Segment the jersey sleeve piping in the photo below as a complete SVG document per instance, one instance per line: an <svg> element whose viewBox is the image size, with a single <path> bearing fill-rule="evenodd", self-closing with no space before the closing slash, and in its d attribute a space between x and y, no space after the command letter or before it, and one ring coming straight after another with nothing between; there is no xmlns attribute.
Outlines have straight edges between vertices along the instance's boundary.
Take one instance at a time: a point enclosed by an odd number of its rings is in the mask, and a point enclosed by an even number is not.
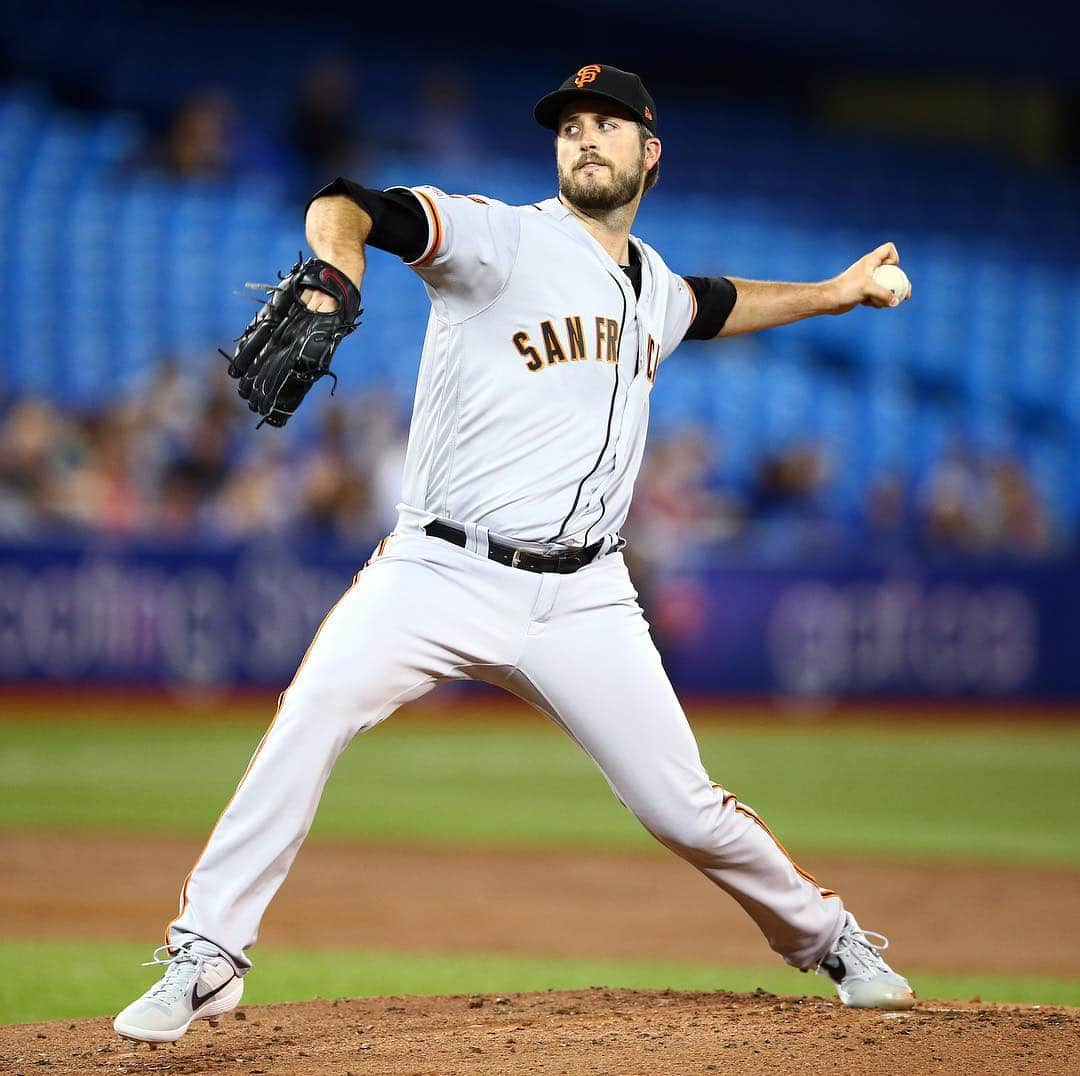
<svg viewBox="0 0 1080 1076"><path fill-rule="evenodd" d="M424 209L429 224L429 245L417 260L406 263L410 268L417 269L425 267L432 262L439 251L442 244L444 229L440 215L433 199L423 191L417 188L410 188Z"/></svg>

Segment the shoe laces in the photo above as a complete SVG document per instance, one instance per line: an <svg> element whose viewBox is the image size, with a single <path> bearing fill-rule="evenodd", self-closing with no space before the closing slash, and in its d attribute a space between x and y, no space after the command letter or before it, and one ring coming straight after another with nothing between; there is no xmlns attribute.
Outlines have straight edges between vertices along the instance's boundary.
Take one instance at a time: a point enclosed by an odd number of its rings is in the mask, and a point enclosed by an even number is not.
<svg viewBox="0 0 1080 1076"><path fill-rule="evenodd" d="M175 1002L182 994L194 975L198 974L203 963L210 958L207 954L194 953L189 946L180 947L174 954L170 945L163 945L154 950L151 961L141 963L143 967L164 966L168 968L162 979L148 992L147 997L168 1004Z"/></svg>
<svg viewBox="0 0 1080 1076"><path fill-rule="evenodd" d="M865 930L857 926L848 926L841 934L834 945L818 965L818 971L834 957L839 958L843 963L846 973L845 978L861 978L891 970L880 954L889 948L889 939L880 933Z"/></svg>

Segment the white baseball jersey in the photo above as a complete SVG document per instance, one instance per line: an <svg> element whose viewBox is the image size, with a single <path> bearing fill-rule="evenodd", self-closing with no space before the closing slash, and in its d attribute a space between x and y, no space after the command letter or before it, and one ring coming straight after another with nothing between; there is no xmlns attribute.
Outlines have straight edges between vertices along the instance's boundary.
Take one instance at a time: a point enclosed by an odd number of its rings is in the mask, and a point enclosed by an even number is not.
<svg viewBox="0 0 1080 1076"><path fill-rule="evenodd" d="M652 640L622 555L613 545L627 512L646 433L649 395L661 361L683 338L695 315L692 291L649 246L631 238L643 268L640 299L622 270L557 199L516 207L480 198L449 197L426 186L415 190L430 225L427 249L414 264L432 299L408 449L400 520L322 623L255 755L182 889L179 912L168 928L171 945L210 940L244 973L266 908L288 871L310 825L335 760L351 739L441 683L464 678L486 680L527 701L562 727L598 766L619 798L653 835L739 901L785 961L803 969L816 966L844 928L843 902L794 863L753 810L711 779ZM517 540L591 543L605 536L613 540L580 571L565 574L528 571L488 559L484 529ZM423 524L438 516L463 524L468 539L464 547L424 533Z"/></svg>
<svg viewBox="0 0 1080 1076"><path fill-rule="evenodd" d="M423 280L432 303L418 381L404 474L402 513L420 524L436 516L486 526L490 531L521 541L587 544L609 535L613 542L626 518L644 447L651 390L661 361L680 343L695 314L695 298L685 280L671 272L657 252L631 235L643 268L640 298L622 269L557 198L526 206L512 206L477 196L455 196L426 185L412 189L428 217L429 242L422 256L410 265Z"/></svg>

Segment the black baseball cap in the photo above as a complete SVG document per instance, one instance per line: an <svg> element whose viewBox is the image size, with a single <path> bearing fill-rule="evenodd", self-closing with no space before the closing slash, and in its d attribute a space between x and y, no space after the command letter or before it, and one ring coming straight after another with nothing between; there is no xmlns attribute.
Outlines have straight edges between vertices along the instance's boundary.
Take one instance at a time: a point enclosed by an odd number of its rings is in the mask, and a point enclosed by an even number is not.
<svg viewBox="0 0 1080 1076"><path fill-rule="evenodd" d="M534 117L541 126L553 130L557 129L559 116L566 103L575 98L593 97L624 106L653 134L657 134L656 105L637 74L606 65L591 64L583 67L567 79L558 90L548 94L538 101L534 109Z"/></svg>

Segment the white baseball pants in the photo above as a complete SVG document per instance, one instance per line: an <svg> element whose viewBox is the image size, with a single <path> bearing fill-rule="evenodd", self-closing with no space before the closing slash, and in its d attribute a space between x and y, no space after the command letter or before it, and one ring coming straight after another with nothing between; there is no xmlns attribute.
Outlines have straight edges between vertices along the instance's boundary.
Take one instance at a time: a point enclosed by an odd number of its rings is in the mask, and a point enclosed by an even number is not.
<svg viewBox="0 0 1080 1076"><path fill-rule="evenodd" d="M610 553L573 574L537 574L488 560L484 528L469 528L469 548L458 547L405 524L387 539L323 621L236 791L182 889L179 916L169 925L170 944L198 935L219 945L243 973L252 965L245 952L256 942L261 917L285 877L312 823L326 781L338 756L357 733L371 729L405 703L447 680L470 677L501 685L548 715L593 759L619 798L656 838L733 896L753 918L774 950L796 968L813 968L839 935L845 914L842 901L795 865L754 812L712 783L701 762L698 747L653 643L621 554Z"/></svg>

